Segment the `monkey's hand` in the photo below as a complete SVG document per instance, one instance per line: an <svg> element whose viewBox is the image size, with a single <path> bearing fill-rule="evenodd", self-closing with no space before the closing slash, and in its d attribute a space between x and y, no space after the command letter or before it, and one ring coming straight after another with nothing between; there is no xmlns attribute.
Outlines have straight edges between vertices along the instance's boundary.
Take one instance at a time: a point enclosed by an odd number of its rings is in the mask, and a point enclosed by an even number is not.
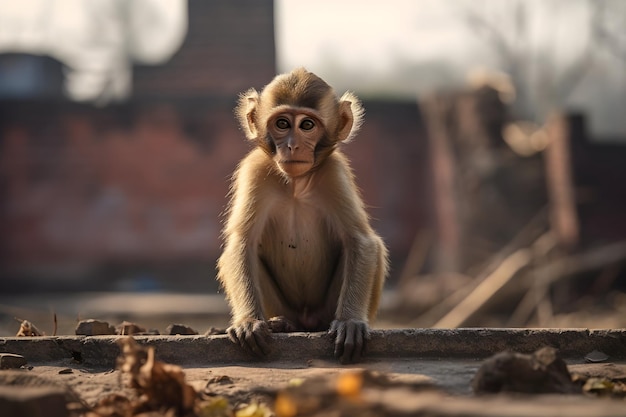
<svg viewBox="0 0 626 417"><path fill-rule="evenodd" d="M258 356L265 356L269 354L270 350L269 342L271 337L270 329L266 321L251 318L239 321L230 326L227 330L227 333L231 341L239 345Z"/></svg>
<svg viewBox="0 0 626 417"><path fill-rule="evenodd" d="M351 319L346 320L335 320L330 324L329 334L335 337L335 344L334 355L344 364L358 362L361 358L363 354L366 340L370 340L370 332L368 324L364 321Z"/></svg>

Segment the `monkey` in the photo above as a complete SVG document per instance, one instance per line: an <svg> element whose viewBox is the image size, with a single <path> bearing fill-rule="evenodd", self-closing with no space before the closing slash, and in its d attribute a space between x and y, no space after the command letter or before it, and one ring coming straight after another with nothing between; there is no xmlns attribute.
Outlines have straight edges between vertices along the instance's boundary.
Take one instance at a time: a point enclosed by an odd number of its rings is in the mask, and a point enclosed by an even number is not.
<svg viewBox="0 0 626 417"><path fill-rule="evenodd" d="M327 331L334 340L334 354L343 363L357 362L362 358L366 341L370 338L369 322L375 317L388 268L388 251L382 239L373 229L348 159L337 146L353 139L361 125L364 111L359 99L350 91L338 97L331 86L319 77L303 68L298 68L289 73L278 75L259 92L253 88L240 95L235 113L243 131L253 147L238 165L232 177L222 234L222 253L217 262L217 277L231 308L231 323L227 331L230 339L258 356L265 357L270 353L271 332Z"/></svg>

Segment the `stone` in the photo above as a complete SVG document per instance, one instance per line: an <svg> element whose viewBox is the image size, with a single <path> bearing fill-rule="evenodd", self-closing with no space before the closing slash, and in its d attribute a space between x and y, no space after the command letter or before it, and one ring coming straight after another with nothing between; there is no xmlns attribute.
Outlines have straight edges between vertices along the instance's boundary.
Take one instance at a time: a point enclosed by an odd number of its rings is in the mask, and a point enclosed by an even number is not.
<svg viewBox="0 0 626 417"><path fill-rule="evenodd" d="M0 369L17 369L27 364L27 362L24 356L15 354L7 353L0 353Z"/></svg>
<svg viewBox="0 0 626 417"><path fill-rule="evenodd" d="M206 336L218 335L222 335L226 334L226 328L223 328L211 327L203 334Z"/></svg>
<svg viewBox="0 0 626 417"><path fill-rule="evenodd" d="M112 335L116 334L116 329L107 322L91 319L80 321L77 326L75 332L76 335L84 335L88 336L101 335Z"/></svg>
<svg viewBox="0 0 626 417"><path fill-rule="evenodd" d="M180 324L172 324L168 326L166 330L166 334L171 335L196 335L199 333L190 327Z"/></svg>
<svg viewBox="0 0 626 417"><path fill-rule="evenodd" d="M64 389L57 387L34 387L12 386L0 386L0 415L4 416L19 417L65 417L69 416L68 410L65 397L66 393Z"/></svg>
<svg viewBox="0 0 626 417"><path fill-rule="evenodd" d="M146 329L134 323L126 321L124 321L116 326L116 333L120 335L132 335L145 333Z"/></svg>
<svg viewBox="0 0 626 417"><path fill-rule="evenodd" d="M549 347L543 347L531 354L524 354L507 351L499 353L484 361L472 380L473 393L480 394L508 392L537 394L542 393L581 394L581 388L573 382L566 364L559 356L556 349Z"/></svg>
<svg viewBox="0 0 626 417"><path fill-rule="evenodd" d="M365 359L398 358L443 358L461 357L481 359L505 350L530 353L542 346L558 346L561 357L582 362L585 354L595 349L603 352L616 361L626 361L626 329L595 330L577 329L493 329L469 328L465 329L398 329L372 330ZM53 336L32 338L14 337L0 337L0 351L20 354L27 358L29 363L60 361L72 358L87 366L113 366L120 351L116 342L121 336L112 335L95 337L73 336ZM226 334L218 334L213 336L135 336L138 343L155 346L159 360L185 365L202 363L231 363L239 361L256 361L260 360L230 341ZM325 332L307 333L272 334L272 351L266 360L333 360L334 340Z"/></svg>

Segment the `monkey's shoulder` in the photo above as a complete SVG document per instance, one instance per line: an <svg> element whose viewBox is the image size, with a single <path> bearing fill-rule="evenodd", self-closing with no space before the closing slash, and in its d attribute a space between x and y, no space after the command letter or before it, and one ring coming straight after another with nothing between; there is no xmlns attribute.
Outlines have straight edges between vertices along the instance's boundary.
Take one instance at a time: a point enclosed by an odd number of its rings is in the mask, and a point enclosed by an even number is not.
<svg viewBox="0 0 626 417"><path fill-rule="evenodd" d="M275 165L273 161L268 156L265 151L257 147L250 151L240 162L235 173L235 177L249 174L257 176L261 172L267 171Z"/></svg>

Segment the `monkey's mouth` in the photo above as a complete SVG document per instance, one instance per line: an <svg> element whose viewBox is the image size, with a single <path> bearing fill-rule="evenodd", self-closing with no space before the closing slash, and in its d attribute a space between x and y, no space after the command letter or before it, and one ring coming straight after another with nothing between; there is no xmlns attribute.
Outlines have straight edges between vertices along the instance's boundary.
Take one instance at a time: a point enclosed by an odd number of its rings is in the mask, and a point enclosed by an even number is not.
<svg viewBox="0 0 626 417"><path fill-rule="evenodd" d="M311 162L310 161L302 160L283 160L279 162L282 164L311 164Z"/></svg>

